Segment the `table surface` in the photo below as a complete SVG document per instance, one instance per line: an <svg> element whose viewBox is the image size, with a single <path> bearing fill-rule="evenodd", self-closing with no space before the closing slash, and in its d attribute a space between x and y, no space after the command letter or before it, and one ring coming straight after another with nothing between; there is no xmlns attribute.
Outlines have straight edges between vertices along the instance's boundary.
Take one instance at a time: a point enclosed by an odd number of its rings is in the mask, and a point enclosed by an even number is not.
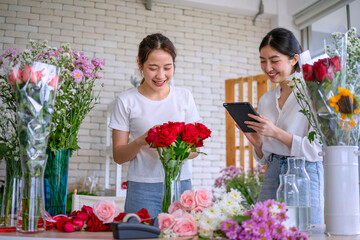
<svg viewBox="0 0 360 240"><path fill-rule="evenodd" d="M16 232L12 233L0 233L0 240L16 240L20 239L27 240L36 240L47 239L45 240L58 239L72 240L87 239L91 240L100 239L113 239L112 232L85 232L85 231L69 233L61 232L56 230L53 230L40 233L34 233L28 234ZM309 240L360 240L360 235L353 235L349 236L339 235L333 235L329 236L324 234L325 226L323 225L317 225L310 231L312 232L309 236ZM179 239L189 239L187 238L176 238Z"/></svg>

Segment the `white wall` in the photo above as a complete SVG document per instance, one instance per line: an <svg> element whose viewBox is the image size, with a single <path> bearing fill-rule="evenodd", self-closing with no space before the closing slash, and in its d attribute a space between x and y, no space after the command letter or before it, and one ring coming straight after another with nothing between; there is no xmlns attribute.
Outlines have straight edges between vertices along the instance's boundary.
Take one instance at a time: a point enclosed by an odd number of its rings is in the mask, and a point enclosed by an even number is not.
<svg viewBox="0 0 360 240"><path fill-rule="evenodd" d="M203 121L213 132L212 137L205 142L205 147L201 150L208 154L193 160L193 181L195 188L211 186L225 164L225 114L222 104L224 100L224 80L261 73L258 57L258 46L262 38L271 28L270 17L260 16L253 27L252 16L237 15L211 10L201 10L197 8L177 6L154 1L151 11L146 10L143 0L48 0L44 1L30 0L0 0L0 53L11 47L24 49L28 44L28 39L42 40L46 38L51 46L57 46L68 41L73 49L85 52L88 57L98 57L106 60L104 75L98 84L104 83L105 87L101 93L100 102L89 114L82 125L79 136L80 150L76 152L70 160L69 183L74 183L81 177L94 174L98 175L103 184L104 179L106 112L107 106L119 92L132 87L129 81L130 77L137 75L136 57L138 43L149 33L162 32L173 41L178 50L176 62L175 85L191 89ZM4 164L2 164L0 174L4 175ZM110 175L114 178L114 170Z"/></svg>

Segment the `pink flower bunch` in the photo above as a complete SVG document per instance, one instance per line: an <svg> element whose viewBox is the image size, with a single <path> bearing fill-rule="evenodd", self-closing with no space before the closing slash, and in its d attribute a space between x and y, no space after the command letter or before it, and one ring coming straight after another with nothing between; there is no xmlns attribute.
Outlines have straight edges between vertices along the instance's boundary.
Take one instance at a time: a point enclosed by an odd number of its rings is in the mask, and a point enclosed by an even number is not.
<svg viewBox="0 0 360 240"><path fill-rule="evenodd" d="M244 214L248 219L238 222L235 218L221 222L221 229L227 238L232 239L253 239L280 240L287 239L304 240L308 239L306 232L301 232L295 227L288 228L286 222L288 218L286 214L286 207L284 203L279 203L272 200L265 200L267 201L255 203L255 206Z"/></svg>
<svg viewBox="0 0 360 240"><path fill-rule="evenodd" d="M178 236L191 236L197 234L197 226L193 216L190 214L192 211L197 212L201 212L205 209L213 205L211 192L206 189L203 189L195 191L191 190L187 190L182 194L180 198L180 202L176 201L171 204L168 210L169 213L162 213L158 215L159 227L163 233L171 231Z"/></svg>

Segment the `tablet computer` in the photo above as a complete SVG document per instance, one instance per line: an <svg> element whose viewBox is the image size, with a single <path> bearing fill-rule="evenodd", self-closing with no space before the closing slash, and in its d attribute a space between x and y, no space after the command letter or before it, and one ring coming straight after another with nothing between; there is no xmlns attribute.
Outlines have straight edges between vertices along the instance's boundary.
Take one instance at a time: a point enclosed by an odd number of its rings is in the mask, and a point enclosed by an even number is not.
<svg viewBox="0 0 360 240"><path fill-rule="evenodd" d="M252 118L251 119L248 115L249 113L255 115L259 116L259 115L255 110L252 105L248 102L236 102L232 103L223 103L223 105L226 109L230 115L243 132L255 132L255 130L248 128L244 121L257 121Z"/></svg>

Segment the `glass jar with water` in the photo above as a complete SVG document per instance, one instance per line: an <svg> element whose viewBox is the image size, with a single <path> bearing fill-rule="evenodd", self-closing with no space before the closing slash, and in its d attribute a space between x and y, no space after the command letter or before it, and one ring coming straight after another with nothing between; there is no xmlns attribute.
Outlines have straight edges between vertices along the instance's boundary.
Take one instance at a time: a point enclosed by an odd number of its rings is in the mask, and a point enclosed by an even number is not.
<svg viewBox="0 0 360 240"><path fill-rule="evenodd" d="M289 218L288 222L290 227L294 226L298 227L299 220L298 217L299 196L299 192L296 185L295 180L295 175L293 174L282 174L278 177L280 177L280 184L277 190L276 195L277 201L286 203L287 215Z"/></svg>
<svg viewBox="0 0 360 240"><path fill-rule="evenodd" d="M311 217L310 210L311 206L310 189L310 180L309 176L306 171L305 166L305 157L288 157L288 169L287 174L291 174L295 175L295 181L297 188L299 192L298 218L298 229L301 231L309 231L311 224Z"/></svg>

